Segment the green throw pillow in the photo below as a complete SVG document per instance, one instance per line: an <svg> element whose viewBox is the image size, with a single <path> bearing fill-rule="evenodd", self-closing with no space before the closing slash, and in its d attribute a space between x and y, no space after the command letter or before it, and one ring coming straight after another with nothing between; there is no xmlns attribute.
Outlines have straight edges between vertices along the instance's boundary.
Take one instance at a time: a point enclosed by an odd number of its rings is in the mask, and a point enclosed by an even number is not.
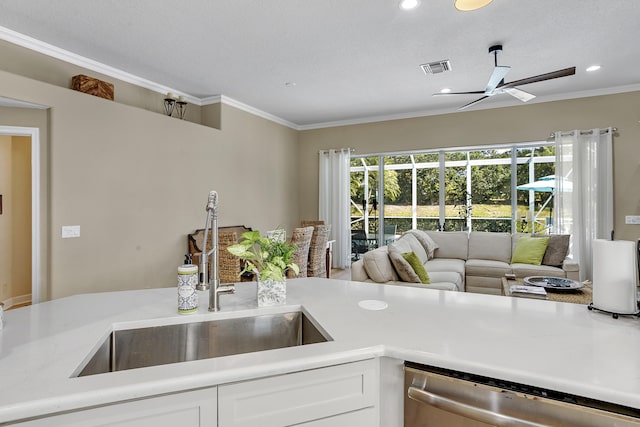
<svg viewBox="0 0 640 427"><path fill-rule="evenodd" d="M418 256L413 252L402 253L402 256L411 266L416 274L420 279L423 284L431 284L428 274Z"/></svg>
<svg viewBox="0 0 640 427"><path fill-rule="evenodd" d="M549 237L543 238L522 237L518 239L515 250L513 254L511 262L514 263L519 263L537 265L541 265L542 260L549 242Z"/></svg>

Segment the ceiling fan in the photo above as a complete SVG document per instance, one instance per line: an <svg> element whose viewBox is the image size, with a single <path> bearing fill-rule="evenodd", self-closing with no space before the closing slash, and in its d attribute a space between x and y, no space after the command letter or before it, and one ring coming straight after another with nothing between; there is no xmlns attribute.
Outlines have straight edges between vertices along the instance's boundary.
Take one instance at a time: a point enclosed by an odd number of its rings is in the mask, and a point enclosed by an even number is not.
<svg viewBox="0 0 640 427"><path fill-rule="evenodd" d="M575 74L575 67L568 68L526 78L507 83L504 82L504 78L511 68L508 66L499 66L497 60L498 53L502 51L502 45L494 45L489 48L489 54L493 54L495 67L484 91L457 92L439 93L432 94L436 96L463 95L464 94L478 94L485 95L461 107L457 110L462 110L478 103L489 97L499 94L506 93L524 102L528 101L536 97L534 95L515 87L552 79L573 75Z"/></svg>

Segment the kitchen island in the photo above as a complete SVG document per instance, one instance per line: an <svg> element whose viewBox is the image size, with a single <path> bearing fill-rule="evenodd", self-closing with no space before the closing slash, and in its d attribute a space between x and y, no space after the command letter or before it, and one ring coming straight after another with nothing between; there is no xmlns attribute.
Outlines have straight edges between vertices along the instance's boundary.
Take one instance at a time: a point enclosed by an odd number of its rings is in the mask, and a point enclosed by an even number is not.
<svg viewBox="0 0 640 427"><path fill-rule="evenodd" d="M640 409L640 321L632 316L615 319L608 315L587 310L586 306L548 301L373 284L330 279L305 278L287 281L287 306L258 308L255 299L255 283L236 283L236 295L222 295L220 313L207 312L208 294L201 292L199 312L191 315L177 315L177 292L175 288L164 288L78 295L5 312L5 328L0 331L0 425L27 420L34 422L56 414L70 414L87 408L117 411L119 403L171 396L233 384L317 370L327 367L376 362L376 402L384 401L384 415L378 403L373 405L381 426L394 425L402 413L402 361L410 361L539 387ZM332 339L328 342L94 375L76 377L98 347L113 330L293 311L303 311ZM366 300L383 301L388 307L378 310L364 309L359 303Z"/></svg>

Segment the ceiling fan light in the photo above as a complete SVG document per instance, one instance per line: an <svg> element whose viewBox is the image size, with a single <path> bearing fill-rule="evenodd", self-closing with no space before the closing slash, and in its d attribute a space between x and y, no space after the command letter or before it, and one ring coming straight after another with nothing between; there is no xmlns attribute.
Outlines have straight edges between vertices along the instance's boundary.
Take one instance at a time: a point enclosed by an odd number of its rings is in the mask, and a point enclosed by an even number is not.
<svg viewBox="0 0 640 427"><path fill-rule="evenodd" d="M478 9L483 7L489 4L493 0L454 0L454 4L455 8L461 11L470 11Z"/></svg>
<svg viewBox="0 0 640 427"><path fill-rule="evenodd" d="M419 5L419 0L401 0L400 4L400 8L404 10L409 10L417 8Z"/></svg>

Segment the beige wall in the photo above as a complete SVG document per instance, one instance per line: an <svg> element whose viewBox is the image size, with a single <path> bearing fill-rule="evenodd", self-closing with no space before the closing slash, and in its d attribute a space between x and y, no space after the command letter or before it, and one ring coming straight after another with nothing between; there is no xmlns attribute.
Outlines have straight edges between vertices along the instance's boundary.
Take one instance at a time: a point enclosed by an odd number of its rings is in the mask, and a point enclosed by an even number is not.
<svg viewBox="0 0 640 427"><path fill-rule="evenodd" d="M0 301L5 300L11 296L10 286L11 282L12 264L11 248L12 236L11 222L12 218L11 211L7 208L10 206L11 190L11 136L0 135L0 192L3 198L3 212L0 216Z"/></svg>
<svg viewBox="0 0 640 427"><path fill-rule="evenodd" d="M31 178L31 137L16 136L12 138L12 206L12 270L11 297L18 297L32 294L32 255L31 251L32 239L32 224L31 197L32 193Z"/></svg>
<svg viewBox="0 0 640 427"><path fill-rule="evenodd" d="M3 212L0 216L0 278L0 300L5 300L16 297L27 296L31 294L31 169L31 138L5 135L0 137L0 193L3 197Z"/></svg>
<svg viewBox="0 0 640 427"><path fill-rule="evenodd" d="M536 141L544 140L554 131L613 126L619 128L614 138L615 229L617 238L631 240L640 238L640 226L624 225L624 215L640 215L640 193L636 189L640 182L640 92L627 93L488 110L473 111L418 118L304 131L300 135L300 160L299 164L300 194L300 213L303 218L318 214L318 153L320 149L347 147L354 148L356 154L363 154L450 147Z"/></svg>
<svg viewBox="0 0 640 427"><path fill-rule="evenodd" d="M243 224L261 230L281 225L290 229L298 223L298 189L294 167L298 159L296 131L227 106L222 107L223 131L87 95L13 74L0 71L0 95L49 106L47 148L47 183L50 203L45 213L49 220L49 255L44 262L51 267L45 289L49 298L57 298L77 293L171 286L175 284L176 267L182 262L186 247L186 234L204 226L206 197L210 190L219 191L219 225ZM81 225L81 238L61 239L62 225Z"/></svg>

